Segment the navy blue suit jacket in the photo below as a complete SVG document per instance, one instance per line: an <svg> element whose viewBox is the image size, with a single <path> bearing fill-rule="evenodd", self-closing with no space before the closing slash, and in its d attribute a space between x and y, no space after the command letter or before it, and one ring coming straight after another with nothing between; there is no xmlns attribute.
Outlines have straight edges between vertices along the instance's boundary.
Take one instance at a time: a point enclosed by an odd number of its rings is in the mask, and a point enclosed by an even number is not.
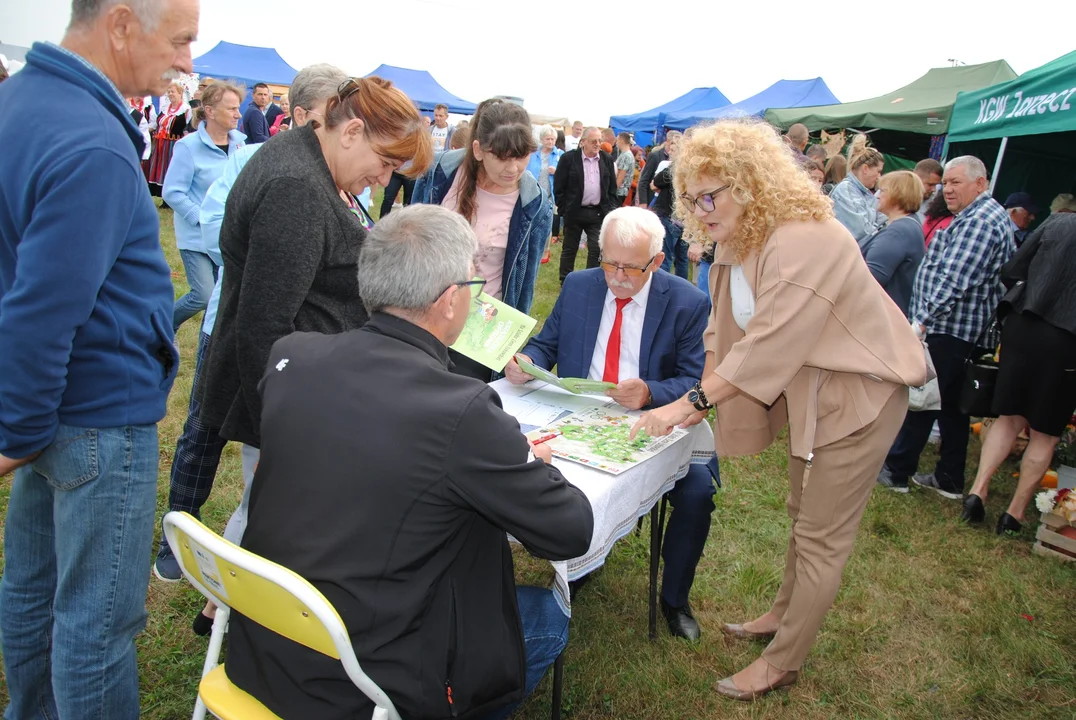
<svg viewBox="0 0 1076 720"><path fill-rule="evenodd" d="M708 321L709 303L705 294L689 282L659 269L653 275L644 319L640 352L639 375L648 385L653 398L650 408L668 404L685 394L702 376L705 360L703 336ZM588 377L607 291L604 272L597 268L569 273L552 311L539 334L530 340L522 352L540 367L550 370L555 366L560 377Z"/></svg>
<svg viewBox="0 0 1076 720"><path fill-rule="evenodd" d="M255 105L252 102L243 117L243 131L247 136L247 143L252 144L263 143L269 141L269 126L264 116L259 108Z"/></svg>

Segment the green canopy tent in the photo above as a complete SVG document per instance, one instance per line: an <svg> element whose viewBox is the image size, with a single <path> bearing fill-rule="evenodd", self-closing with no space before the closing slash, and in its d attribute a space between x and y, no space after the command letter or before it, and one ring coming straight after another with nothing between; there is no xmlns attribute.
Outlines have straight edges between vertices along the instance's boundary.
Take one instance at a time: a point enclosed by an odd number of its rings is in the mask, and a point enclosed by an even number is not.
<svg viewBox="0 0 1076 720"><path fill-rule="evenodd" d="M947 133L954 102L959 91L973 91L1015 78L1016 74L1004 59L989 63L932 69L912 83L887 94L867 100L823 106L776 109L768 110L764 118L773 125L785 129L797 122L805 124L812 131L823 129L850 129L869 134L873 145L883 152L912 160L918 160L929 156L932 137Z"/></svg>
<svg viewBox="0 0 1076 720"><path fill-rule="evenodd" d="M1001 199L1017 189L1028 192L1044 208L1058 192L1076 192L1076 50L1026 73L1015 79L974 92L960 93L954 106L948 139L947 157L972 154L994 168L990 191Z"/></svg>

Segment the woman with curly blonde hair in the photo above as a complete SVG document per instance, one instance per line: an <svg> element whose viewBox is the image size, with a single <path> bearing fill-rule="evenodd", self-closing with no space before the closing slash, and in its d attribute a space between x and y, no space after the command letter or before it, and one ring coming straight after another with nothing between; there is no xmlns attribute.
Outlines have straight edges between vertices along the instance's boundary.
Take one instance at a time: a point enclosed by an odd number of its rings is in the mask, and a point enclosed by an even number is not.
<svg viewBox="0 0 1076 720"><path fill-rule="evenodd" d="M923 350L908 322L870 274L853 237L835 218L830 205L773 129L758 122L730 121L700 129L682 145L675 171L678 211L689 227L716 244L710 279L712 310L705 336L706 364L701 381L681 399L646 413L634 428L657 436L704 421L712 407L718 407L714 431L719 456L754 455L770 445L784 425L788 424L790 492L786 508L793 522L783 581L772 608L753 621L723 627L724 633L743 639L773 639L760 659L714 686L718 693L746 702L777 688L793 684L836 593L864 510L885 457L903 421L907 407L907 385L921 386L927 376Z"/></svg>

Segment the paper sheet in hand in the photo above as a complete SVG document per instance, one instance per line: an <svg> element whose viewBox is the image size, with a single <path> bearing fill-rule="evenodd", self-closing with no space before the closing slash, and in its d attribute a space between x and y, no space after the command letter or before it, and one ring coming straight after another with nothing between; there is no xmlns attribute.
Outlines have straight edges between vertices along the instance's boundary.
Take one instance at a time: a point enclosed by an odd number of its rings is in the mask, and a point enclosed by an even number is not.
<svg viewBox="0 0 1076 720"><path fill-rule="evenodd" d="M451 347L458 352L497 372L502 371L509 360L525 343L537 321L530 317L486 294L482 293L472 301L470 313L461 335Z"/></svg>
<svg viewBox="0 0 1076 720"><path fill-rule="evenodd" d="M594 381L582 378L561 378L548 371L529 362L523 357L517 354L515 358L522 371L535 378L575 394L603 394L608 390L617 388L615 384L601 381Z"/></svg>
<svg viewBox="0 0 1076 720"><path fill-rule="evenodd" d="M633 441L629 439L630 431L642 414L636 411L629 411L615 405L587 408L527 434L531 441L557 432L559 436L545 443L555 456L615 475L620 474L652 457L687 434L686 430L676 429L667 436L652 439L641 432Z"/></svg>

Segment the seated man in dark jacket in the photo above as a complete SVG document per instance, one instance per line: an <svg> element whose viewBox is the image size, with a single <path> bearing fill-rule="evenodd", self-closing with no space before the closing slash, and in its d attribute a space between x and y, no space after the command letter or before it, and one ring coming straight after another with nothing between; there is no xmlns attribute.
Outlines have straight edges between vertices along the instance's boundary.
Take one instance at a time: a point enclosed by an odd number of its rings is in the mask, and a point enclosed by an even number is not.
<svg viewBox="0 0 1076 720"><path fill-rule="evenodd" d="M394 213L376 226L361 249L357 283L371 319L362 329L338 335L297 333L275 342L262 383L262 455L252 487L249 522L242 546L301 574L323 592L344 619L363 669L390 697L403 717L413 720L451 717L502 718L534 687L567 642L568 621L549 590L515 586L507 531L538 557L563 561L587 552L594 520L588 499L551 465L548 447L530 447L513 418L502 411L498 396L485 383L449 372L448 346L458 338L482 281L472 281L477 240L467 222L439 206L416 205ZM283 718L327 720L370 716L372 705L350 682L338 662L274 634L236 613L232 618L226 670L230 679Z"/></svg>

